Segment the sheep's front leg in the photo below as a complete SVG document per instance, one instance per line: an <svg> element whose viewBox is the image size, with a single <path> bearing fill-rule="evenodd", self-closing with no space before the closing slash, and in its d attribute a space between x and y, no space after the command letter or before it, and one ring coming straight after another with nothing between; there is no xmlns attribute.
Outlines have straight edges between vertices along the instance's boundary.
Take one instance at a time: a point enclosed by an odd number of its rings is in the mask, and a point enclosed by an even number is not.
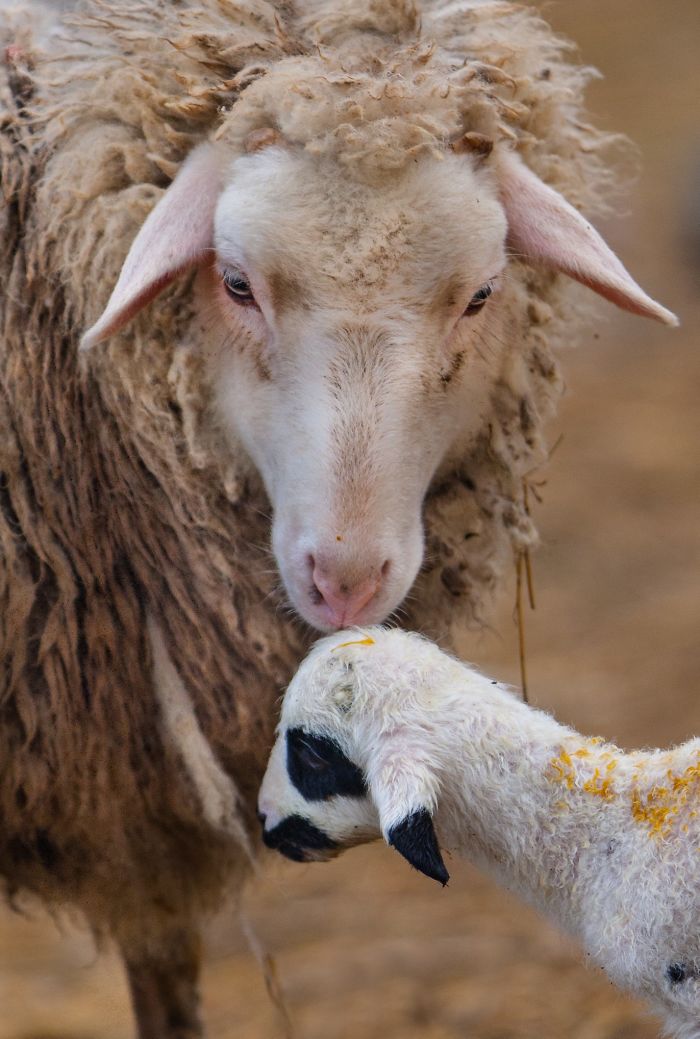
<svg viewBox="0 0 700 1039"><path fill-rule="evenodd" d="M200 1014L199 980L200 966L200 943L198 934L184 931L174 931L167 943L162 943L159 955L146 955L125 949L123 953L137 1026L137 1039L197 1039L204 1034Z"/></svg>

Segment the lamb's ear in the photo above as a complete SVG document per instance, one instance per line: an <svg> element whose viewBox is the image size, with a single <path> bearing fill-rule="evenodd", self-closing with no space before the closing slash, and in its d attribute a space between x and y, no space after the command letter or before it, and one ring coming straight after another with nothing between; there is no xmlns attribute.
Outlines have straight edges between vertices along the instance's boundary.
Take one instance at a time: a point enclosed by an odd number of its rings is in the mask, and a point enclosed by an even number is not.
<svg viewBox="0 0 700 1039"><path fill-rule="evenodd" d="M88 349L120 329L184 270L202 261L212 247L214 214L221 187L220 157L213 145L205 144L195 149L187 159L171 185L146 219L132 244L111 297L103 314L81 340L81 350Z"/></svg>
<svg viewBox="0 0 700 1039"><path fill-rule="evenodd" d="M387 843L393 847L416 869L445 886L449 880L449 875L442 857L430 812L425 808L419 808L390 828L386 835Z"/></svg>
<svg viewBox="0 0 700 1039"><path fill-rule="evenodd" d="M395 848L414 868L445 886L450 878L439 848L432 817L437 803L439 783L436 765L431 759L429 747L423 742L419 744L400 727L388 734L384 734L380 742L380 750L367 767L367 778L372 797L378 811L382 832L387 843Z"/></svg>
<svg viewBox="0 0 700 1039"><path fill-rule="evenodd" d="M600 235L570 203L554 190L545 184L512 152L499 155L499 173L501 197L509 223L509 244L513 251L534 264L561 271L595 291L621 308L643 316L653 318L671 326L679 325L677 317L648 296L634 280Z"/></svg>

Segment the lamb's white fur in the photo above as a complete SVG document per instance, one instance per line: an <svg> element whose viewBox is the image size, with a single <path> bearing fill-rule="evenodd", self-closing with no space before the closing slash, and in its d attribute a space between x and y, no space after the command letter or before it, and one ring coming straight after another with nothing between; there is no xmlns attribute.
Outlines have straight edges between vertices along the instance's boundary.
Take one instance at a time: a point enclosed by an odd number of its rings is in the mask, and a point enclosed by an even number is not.
<svg viewBox="0 0 700 1039"><path fill-rule="evenodd" d="M700 1039L700 738L671 750L624 752L609 743L581 736L544 712L525 705L507 689L451 657L420 636L376 628L361 634L351 631L321 640L298 671L285 696L278 736L261 791L260 810L266 814L267 832L289 815L303 816L341 846L372 839L381 831L390 841L392 828L422 808L431 812L440 845L481 867L575 936L615 983L648 999L677 1039ZM307 802L289 780L283 741L290 727L331 738L366 773L368 797ZM674 967L683 970L684 980L672 980Z"/></svg>

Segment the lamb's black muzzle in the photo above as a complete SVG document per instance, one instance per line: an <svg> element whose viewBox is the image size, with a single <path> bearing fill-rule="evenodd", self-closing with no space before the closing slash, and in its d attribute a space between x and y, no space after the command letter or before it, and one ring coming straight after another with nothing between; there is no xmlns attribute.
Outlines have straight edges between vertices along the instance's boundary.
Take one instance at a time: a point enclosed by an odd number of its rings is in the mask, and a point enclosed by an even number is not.
<svg viewBox="0 0 700 1039"><path fill-rule="evenodd" d="M286 818L271 830L263 832L263 840L266 846L279 852L293 861L301 862L328 857L327 853L337 849L337 843L312 824L299 815L293 815Z"/></svg>

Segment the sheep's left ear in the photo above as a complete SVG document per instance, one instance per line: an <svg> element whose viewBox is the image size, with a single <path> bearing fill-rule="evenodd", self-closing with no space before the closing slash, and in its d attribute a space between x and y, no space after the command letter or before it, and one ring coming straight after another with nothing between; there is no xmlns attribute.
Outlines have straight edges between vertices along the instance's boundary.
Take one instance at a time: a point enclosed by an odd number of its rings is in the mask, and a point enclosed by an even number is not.
<svg viewBox="0 0 700 1039"><path fill-rule="evenodd" d="M582 283L623 309L674 326L679 323L675 315L648 296L634 280L600 235L576 209L554 190L545 184L512 152L499 155L498 164L501 198L509 222L508 243L514 252L534 264L560 271Z"/></svg>
<svg viewBox="0 0 700 1039"><path fill-rule="evenodd" d="M203 260L213 245L213 220L221 185L220 155L212 144L202 144L190 154L171 185L148 216L132 244L111 297L103 314L81 340L81 350L85 350L119 330L181 273Z"/></svg>
<svg viewBox="0 0 700 1039"><path fill-rule="evenodd" d="M431 759L429 744L422 742L418 745L401 727L382 737L381 748L368 764L366 775L371 794L378 811L382 832L387 843L398 851L414 868L445 886L450 878L440 851L432 817L437 804L439 784L436 762Z"/></svg>

